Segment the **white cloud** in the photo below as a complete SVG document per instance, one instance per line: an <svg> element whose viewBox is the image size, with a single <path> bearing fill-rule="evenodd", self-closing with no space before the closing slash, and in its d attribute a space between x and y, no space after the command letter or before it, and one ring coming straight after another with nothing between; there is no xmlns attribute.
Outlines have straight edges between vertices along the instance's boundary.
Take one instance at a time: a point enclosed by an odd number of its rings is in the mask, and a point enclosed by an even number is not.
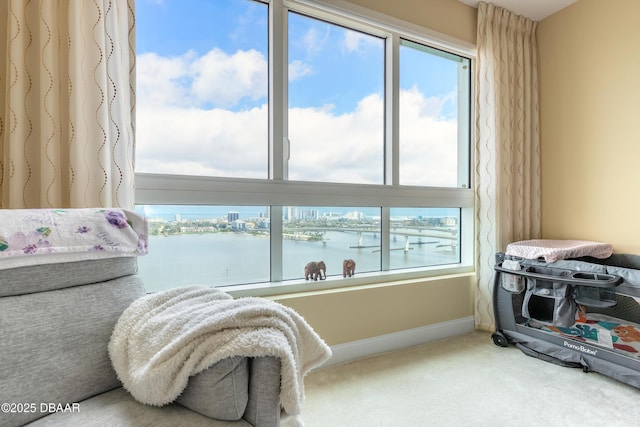
<svg viewBox="0 0 640 427"><path fill-rule="evenodd" d="M289 64L288 69L288 77L291 82L298 79L313 72L311 65L306 64L299 60L294 60Z"/></svg>
<svg viewBox="0 0 640 427"><path fill-rule="evenodd" d="M190 97L190 90L183 82L184 78L189 75L188 65L195 57L194 52L189 52L184 55L170 58L160 56L154 53L145 53L138 56L136 65L137 81L137 99L139 104L162 105L187 105L191 102Z"/></svg>
<svg viewBox="0 0 640 427"><path fill-rule="evenodd" d="M141 55L138 70L137 151L136 171L196 175L266 178L268 161L268 108L267 104L237 112L222 108L198 108L204 103L216 101L216 105L236 102L244 97L257 97L265 90L258 81L263 65L261 55L251 51L229 55L217 50L213 50L199 59L192 52L176 58L163 58L153 54ZM383 171L384 102L380 95L374 94L362 98L353 112L337 115L330 104L314 108L293 108L289 116L289 137L291 141L290 179L338 181L381 184ZM456 185L457 171L457 123L446 119L441 113L447 98L425 97L416 88L400 92L401 179L403 184ZM291 65L298 71L304 73L304 64Z"/></svg>
<svg viewBox="0 0 640 427"><path fill-rule="evenodd" d="M289 120L291 151L289 178L300 180L319 180L336 182L340 181L383 184L383 118L382 100L376 95L372 95L360 101L355 111L338 116L334 115L330 109L295 108L290 111Z"/></svg>
<svg viewBox="0 0 640 427"><path fill-rule="evenodd" d="M229 55L219 49L215 48L203 56L197 59L190 64L193 77L192 91L195 98L201 102L221 106L232 106L238 103L244 96L256 100L266 96L268 89L268 67L267 62L263 55L256 50L238 51L234 55Z"/></svg>
<svg viewBox="0 0 640 427"><path fill-rule="evenodd" d="M316 56L322 52L326 45L329 38L330 32L330 27L327 25L324 34L322 34L318 31L317 27L312 27L308 29L301 39L303 45L306 52L307 57L312 57Z"/></svg>
<svg viewBox="0 0 640 427"><path fill-rule="evenodd" d="M438 97L434 96L427 97L414 86L408 90L401 91L400 98L400 183L408 185L423 185L448 187L457 185L457 165L458 161L457 120L446 118L443 112L446 103L450 101L451 96Z"/></svg>
<svg viewBox="0 0 640 427"><path fill-rule="evenodd" d="M268 109L264 106L246 111L234 112L220 109L206 110L165 106L141 108L137 114L136 149L136 170L140 172L171 173L176 174L216 176L238 176L252 178L267 178L267 121Z"/></svg>
<svg viewBox="0 0 640 427"><path fill-rule="evenodd" d="M409 89L401 91L401 101L404 101L404 105L401 106L402 114L408 115L412 117L418 117L422 116L437 117L439 116L448 98L441 98L433 96L427 98L415 85Z"/></svg>
<svg viewBox="0 0 640 427"><path fill-rule="evenodd" d="M367 45L372 45L381 44L381 39L357 31L349 30L344 30L344 47L348 52L352 52L361 50L365 49Z"/></svg>
<svg viewBox="0 0 640 427"><path fill-rule="evenodd" d="M215 48L199 58L192 50L181 56L166 58L153 53L139 54L137 65L137 93L141 104L179 106L217 106L232 107L245 98L256 100L267 96L268 86L268 73L267 62L263 55L255 50L239 51L231 55Z"/></svg>
<svg viewBox="0 0 640 427"><path fill-rule="evenodd" d="M400 98L400 180L402 184L412 185L457 186L457 121L443 119L441 112L446 100L435 97L426 97L414 88L407 91L401 91Z"/></svg>

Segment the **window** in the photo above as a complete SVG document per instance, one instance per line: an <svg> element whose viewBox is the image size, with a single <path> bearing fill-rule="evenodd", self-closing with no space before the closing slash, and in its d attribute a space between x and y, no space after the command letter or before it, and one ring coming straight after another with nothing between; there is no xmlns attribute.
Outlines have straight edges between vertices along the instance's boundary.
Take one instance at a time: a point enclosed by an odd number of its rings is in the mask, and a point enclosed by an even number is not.
<svg viewBox="0 0 640 427"><path fill-rule="evenodd" d="M243 283L269 282L270 277L269 212L266 206L146 206L138 205L137 210L146 216L149 224L149 242L153 250L139 260L139 275L151 290L168 289L179 285L200 284L214 284L218 286L233 285Z"/></svg>
<svg viewBox="0 0 640 427"><path fill-rule="evenodd" d="M346 207L285 207L283 235L283 273L284 280L304 278L304 266L309 262L323 261L327 267L326 274L330 276L341 276L343 260L354 259L358 273L380 271L381 267L380 246L381 248L380 208Z"/></svg>
<svg viewBox="0 0 640 427"><path fill-rule="evenodd" d="M167 174L259 178L268 178L268 9L267 4L243 0L220 0L212 1L190 0L170 0L162 2L144 0L137 2L137 64L136 171Z"/></svg>
<svg viewBox="0 0 640 427"><path fill-rule="evenodd" d="M295 13L288 13L289 28L288 137L290 144L290 152L288 164L288 178L294 180L334 182L384 184L384 42L382 38L349 29Z"/></svg>
<svg viewBox="0 0 640 427"><path fill-rule="evenodd" d="M310 287L343 285L342 262L348 258L356 261L356 274L350 283L418 277L468 269L473 259L473 192L470 188L470 58L431 44L428 37L352 13L346 15L315 0L219 0L208 2L192 0L137 1L137 48L136 207L151 221L150 254L140 259L140 274L152 290L193 283L221 286L244 285L294 290ZM323 283L305 280L304 266L310 261L325 261L327 278ZM171 274L156 274L168 263L173 266Z"/></svg>
<svg viewBox="0 0 640 427"><path fill-rule="evenodd" d="M460 209L450 208L392 208L390 222L390 238L392 242L390 246L390 269L398 269L433 266L451 264L459 262L460 256L459 250L460 240L459 226L460 222Z"/></svg>
<svg viewBox="0 0 640 427"><path fill-rule="evenodd" d="M400 121L399 125L400 139L399 171L401 184L426 186L457 187L468 185L468 149L469 115L468 97L469 89L469 59L454 55L420 44L402 39L400 43Z"/></svg>

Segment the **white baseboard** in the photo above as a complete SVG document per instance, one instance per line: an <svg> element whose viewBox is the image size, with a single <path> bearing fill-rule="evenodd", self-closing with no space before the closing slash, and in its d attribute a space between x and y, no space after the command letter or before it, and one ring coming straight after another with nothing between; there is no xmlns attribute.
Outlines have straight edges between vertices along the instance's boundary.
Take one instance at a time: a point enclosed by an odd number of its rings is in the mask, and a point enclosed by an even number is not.
<svg viewBox="0 0 640 427"><path fill-rule="evenodd" d="M474 317L467 317L450 321L402 331L398 332L345 343L331 346L333 356L322 366L325 367L335 365L356 359L380 353L396 350L430 342L436 340L474 332Z"/></svg>

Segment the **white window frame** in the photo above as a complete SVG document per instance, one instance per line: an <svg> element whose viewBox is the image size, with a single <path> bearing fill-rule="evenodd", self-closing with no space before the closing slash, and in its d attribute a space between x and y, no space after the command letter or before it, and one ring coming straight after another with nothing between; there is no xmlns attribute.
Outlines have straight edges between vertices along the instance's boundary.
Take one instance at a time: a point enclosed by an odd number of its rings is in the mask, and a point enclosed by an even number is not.
<svg viewBox="0 0 640 427"><path fill-rule="evenodd" d="M399 148L399 47L401 38L424 44L469 58L473 67L474 50L472 46L438 33L338 0L270 0L269 11L270 28L269 47L269 131L270 151L268 180L254 179L136 173L136 205L211 205L234 206L271 206L271 283L226 286L237 295L269 295L310 290L304 280L282 281L282 233L283 227L282 206L381 207L382 266L379 272L361 274L349 279L349 286L472 272L474 264L474 204L473 177L470 169L460 171L461 180L470 184L454 188L399 186L398 158ZM288 155L287 122L287 14L289 10L306 14L324 20L386 38L385 79L385 184L381 185L288 181L286 175ZM459 229L460 241L460 264L398 270L389 270L389 211L395 207L428 208L461 208ZM467 126L459 124L460 161L469 168L472 160L470 140L474 130L470 119ZM322 283L314 282L313 290L345 287L344 279L334 280L330 277ZM469 111L469 119L473 117L472 82L469 87Z"/></svg>

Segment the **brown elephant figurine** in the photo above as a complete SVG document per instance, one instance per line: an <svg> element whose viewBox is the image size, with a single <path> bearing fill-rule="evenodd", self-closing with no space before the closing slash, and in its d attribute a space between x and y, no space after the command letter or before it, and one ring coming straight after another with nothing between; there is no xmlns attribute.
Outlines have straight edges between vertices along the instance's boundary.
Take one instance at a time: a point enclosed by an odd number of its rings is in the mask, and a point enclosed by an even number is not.
<svg viewBox="0 0 640 427"><path fill-rule="evenodd" d="M304 270L305 276L305 281L310 279L315 281L322 280L326 279L326 266L323 260L318 262L310 262L305 266Z"/></svg>
<svg viewBox="0 0 640 427"><path fill-rule="evenodd" d="M352 259L345 259L343 262L343 278L349 276L347 277L351 277L355 275L355 270L356 264L354 260Z"/></svg>

